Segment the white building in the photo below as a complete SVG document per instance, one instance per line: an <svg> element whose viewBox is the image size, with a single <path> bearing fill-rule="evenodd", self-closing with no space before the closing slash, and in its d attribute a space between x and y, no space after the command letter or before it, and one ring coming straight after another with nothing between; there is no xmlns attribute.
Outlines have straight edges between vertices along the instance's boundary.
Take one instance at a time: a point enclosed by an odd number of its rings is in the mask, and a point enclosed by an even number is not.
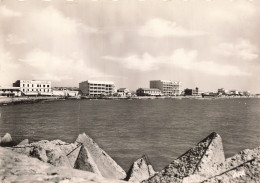
<svg viewBox="0 0 260 183"><path fill-rule="evenodd" d="M136 95L139 96L161 96L162 94L161 90L156 88L138 88L136 91Z"/></svg>
<svg viewBox="0 0 260 183"><path fill-rule="evenodd" d="M88 81L84 81L80 83L79 84L79 89L82 93L82 95L89 96L100 96L102 95L106 96L113 95L115 92L115 84L113 82L109 81L96 81L86 80Z"/></svg>
<svg viewBox="0 0 260 183"><path fill-rule="evenodd" d="M121 97L130 97L131 95L131 93L129 89L125 88L120 88L118 89L117 90L117 95Z"/></svg>
<svg viewBox="0 0 260 183"><path fill-rule="evenodd" d="M21 96L21 92L20 87L0 87L0 96L5 96L10 97Z"/></svg>
<svg viewBox="0 0 260 183"><path fill-rule="evenodd" d="M32 80L18 80L12 85L15 87L20 87L21 92L25 95L52 95L51 82L51 81Z"/></svg>
<svg viewBox="0 0 260 183"><path fill-rule="evenodd" d="M161 90L161 92L165 95L181 95L182 91L182 83L178 81L162 80L153 80L151 81L150 82L150 88L156 88L160 90Z"/></svg>
<svg viewBox="0 0 260 183"><path fill-rule="evenodd" d="M53 96L68 97L77 97L79 93L79 91L78 90L74 90L70 88L72 87L67 88L63 87L56 87L52 88L52 94Z"/></svg>

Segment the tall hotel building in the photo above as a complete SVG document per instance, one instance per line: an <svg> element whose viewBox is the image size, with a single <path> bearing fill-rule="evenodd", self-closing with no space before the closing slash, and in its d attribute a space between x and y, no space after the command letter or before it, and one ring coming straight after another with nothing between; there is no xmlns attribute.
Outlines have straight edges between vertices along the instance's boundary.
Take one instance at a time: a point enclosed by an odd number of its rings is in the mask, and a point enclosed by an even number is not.
<svg viewBox="0 0 260 183"><path fill-rule="evenodd" d="M81 90L82 94L86 96L90 96L111 95L115 93L115 86L113 82L109 81L94 81L86 80L88 81L84 81L80 83L79 84L79 90Z"/></svg>
<svg viewBox="0 0 260 183"><path fill-rule="evenodd" d="M153 80L151 81L150 82L150 88L156 88L160 90L163 94L168 96L169 95L181 95L182 91L182 83L178 81L162 80Z"/></svg>
<svg viewBox="0 0 260 183"><path fill-rule="evenodd" d="M37 95L41 94L42 95L51 95L52 93L51 85L51 81L47 81L33 80L18 80L12 85L15 87L20 87L21 92L26 95Z"/></svg>

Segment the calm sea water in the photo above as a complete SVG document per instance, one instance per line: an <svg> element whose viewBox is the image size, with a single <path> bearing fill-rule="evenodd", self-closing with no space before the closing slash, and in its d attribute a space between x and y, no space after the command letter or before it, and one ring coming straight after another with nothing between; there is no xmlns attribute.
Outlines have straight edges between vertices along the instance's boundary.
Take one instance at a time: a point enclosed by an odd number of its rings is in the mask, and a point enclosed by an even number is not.
<svg viewBox="0 0 260 183"><path fill-rule="evenodd" d="M133 161L146 153L156 170L160 170L176 158L182 154L213 131L217 132L222 136L226 158L246 148L253 148L260 145L260 99L229 99L207 100L184 99L180 100L176 99L156 99L154 100L73 100L4 106L0 107L0 134L2 137L8 131L15 140L19 141L27 138L33 141L48 139L46 140L60 139L67 142L74 142L78 134L84 132L90 136L113 158L127 171Z"/></svg>

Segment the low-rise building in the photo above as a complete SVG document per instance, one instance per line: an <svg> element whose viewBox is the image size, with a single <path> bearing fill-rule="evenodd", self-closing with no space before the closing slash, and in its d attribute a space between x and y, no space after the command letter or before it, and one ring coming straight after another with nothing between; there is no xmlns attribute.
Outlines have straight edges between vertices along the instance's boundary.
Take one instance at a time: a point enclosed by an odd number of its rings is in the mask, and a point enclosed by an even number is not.
<svg viewBox="0 0 260 183"><path fill-rule="evenodd" d="M222 88L218 89L218 93L217 91L218 95L228 95L229 94L229 90L223 89L225 88Z"/></svg>
<svg viewBox="0 0 260 183"><path fill-rule="evenodd" d="M182 83L178 81L162 80L151 80L150 83L150 88L156 88L160 90L163 94L164 95L168 95L166 96L173 95L181 95L182 91Z"/></svg>
<svg viewBox="0 0 260 183"><path fill-rule="evenodd" d="M77 97L79 94L79 89L75 87L55 87L53 88L52 89L52 95L55 96L71 97Z"/></svg>
<svg viewBox="0 0 260 183"><path fill-rule="evenodd" d="M238 96L239 95L239 91L235 90L231 90L229 94L229 95Z"/></svg>
<svg viewBox="0 0 260 183"><path fill-rule="evenodd" d="M136 95L139 96L161 96L162 94L161 90L160 90L156 88L140 88L136 90Z"/></svg>
<svg viewBox="0 0 260 183"><path fill-rule="evenodd" d="M195 89L191 89L187 88L184 90L184 95L187 96L194 96L199 95L202 93L198 91L200 90L199 89L197 86Z"/></svg>
<svg viewBox="0 0 260 183"><path fill-rule="evenodd" d="M21 92L20 87L0 87L0 96L4 96L11 97L21 96Z"/></svg>
<svg viewBox="0 0 260 183"><path fill-rule="evenodd" d="M129 89L125 88L120 88L118 89L117 90L117 95L121 97L130 97L131 95L131 93Z"/></svg>
<svg viewBox="0 0 260 183"><path fill-rule="evenodd" d="M106 96L113 95L115 92L115 84L113 82L109 81L98 81L86 80L88 81L84 81L80 83L79 84L79 89L82 93L82 95L87 96L102 96L102 95Z"/></svg>
<svg viewBox="0 0 260 183"><path fill-rule="evenodd" d="M12 85L15 87L20 87L21 92L25 95L52 95L51 82L51 81L32 80L18 80Z"/></svg>

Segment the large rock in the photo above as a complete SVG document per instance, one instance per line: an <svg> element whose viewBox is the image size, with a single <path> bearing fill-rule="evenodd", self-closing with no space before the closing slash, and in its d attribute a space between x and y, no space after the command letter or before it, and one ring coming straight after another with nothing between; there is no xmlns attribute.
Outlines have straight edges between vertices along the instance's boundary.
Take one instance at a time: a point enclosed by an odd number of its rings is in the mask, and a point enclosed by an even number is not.
<svg viewBox="0 0 260 183"><path fill-rule="evenodd" d="M135 161L130 168L127 174L126 180L132 182L140 182L147 179L155 174L155 172L152 166L149 161L147 156L143 155L145 156L143 156Z"/></svg>
<svg viewBox="0 0 260 183"><path fill-rule="evenodd" d="M12 148L12 150L20 153L25 154L28 156L35 157L44 162L47 162L55 166L64 166L68 167L73 168L80 148L75 144L70 144L57 140L51 141L43 140L41 141L40 141L25 145L18 145Z"/></svg>
<svg viewBox="0 0 260 183"><path fill-rule="evenodd" d="M126 173L125 172L111 157L94 142L93 139L92 139L84 133L82 134L80 134L76 140L77 143L81 143L86 147L88 151L91 155L100 172L101 172L101 175L107 178L118 179L123 179L126 177Z"/></svg>
<svg viewBox="0 0 260 183"><path fill-rule="evenodd" d="M25 139L18 144L19 145L21 146L22 145L28 145L29 144L29 140L27 139Z"/></svg>
<svg viewBox="0 0 260 183"><path fill-rule="evenodd" d="M226 159L224 163L220 164L218 167L218 171L215 175L208 179L203 179L206 181L203 181L208 183L223 182L260 182L260 147L251 150L247 149L242 151L235 155L231 157Z"/></svg>
<svg viewBox="0 0 260 183"><path fill-rule="evenodd" d="M0 145L3 146L9 146L13 144L13 141L11 135L8 133L7 133L1 138Z"/></svg>
<svg viewBox="0 0 260 183"><path fill-rule="evenodd" d="M124 183L124 181L111 179L106 179L96 174L90 172L73 169L66 167L55 167L49 163L45 163L35 158L32 158L20 153L13 152L12 150L0 147L0 182L7 183L11 182L42 183L58 183L56 182L65 183L120 183Z"/></svg>
<svg viewBox="0 0 260 183"><path fill-rule="evenodd" d="M101 176L101 174L97 167L97 166L94 161L87 149L86 149L84 145L82 145L78 154L78 156L74 165L75 170L76 169L92 172L97 174Z"/></svg>
<svg viewBox="0 0 260 183"><path fill-rule="evenodd" d="M248 183L255 183L260 182L260 158L258 157L257 157L242 164L227 171L208 179L202 182L205 183L217 183L221 182L226 183L224 182L233 183L243 182Z"/></svg>
<svg viewBox="0 0 260 183"><path fill-rule="evenodd" d="M258 147L254 149L246 149L231 157L226 159L224 163L218 166L219 170L219 174L223 173L224 172L239 166L247 162L260 157L260 147Z"/></svg>
<svg viewBox="0 0 260 183"><path fill-rule="evenodd" d="M217 166L225 161L225 159L222 142L221 137L214 132L200 142L194 147L189 150L171 163L161 171L152 177L147 180L142 182L156 183L159 182L161 183L176 182L193 182L193 179L197 179L198 175L203 175L214 174ZM194 175L194 177L188 177Z"/></svg>

